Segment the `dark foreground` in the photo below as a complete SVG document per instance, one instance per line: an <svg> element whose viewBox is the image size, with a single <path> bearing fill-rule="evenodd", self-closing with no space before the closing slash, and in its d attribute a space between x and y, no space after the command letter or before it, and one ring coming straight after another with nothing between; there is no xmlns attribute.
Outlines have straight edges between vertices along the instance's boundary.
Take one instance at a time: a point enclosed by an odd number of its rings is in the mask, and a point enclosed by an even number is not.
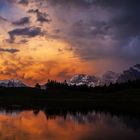
<svg viewBox="0 0 140 140"><path fill-rule="evenodd" d="M23 110L27 109L40 110L44 109L51 111L55 110L55 112L65 112L66 110L73 111L84 111L82 112L93 110L103 111L107 112L116 113L120 113L134 115L140 115L140 90L139 88L135 88L123 90L111 93L112 92L106 93L96 93L88 92L82 91L84 92L78 91L58 90L52 90L52 89L45 91L39 90L41 89L29 88L9 88L7 89L4 88L0 89L0 108L12 109Z"/></svg>

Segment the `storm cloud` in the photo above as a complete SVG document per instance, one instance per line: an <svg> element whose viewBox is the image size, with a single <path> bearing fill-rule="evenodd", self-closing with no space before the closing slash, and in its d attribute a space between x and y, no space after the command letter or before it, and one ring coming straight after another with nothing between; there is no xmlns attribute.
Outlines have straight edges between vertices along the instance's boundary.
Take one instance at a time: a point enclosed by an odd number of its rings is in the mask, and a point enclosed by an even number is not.
<svg viewBox="0 0 140 140"><path fill-rule="evenodd" d="M0 26L1 30L0 37L0 43L8 48L11 47L18 49L20 46L21 54L26 54L26 50L30 50L30 54L33 58L34 62L39 61L41 67L43 62L50 61L51 63L44 64L43 71L45 71L46 66L50 65L53 63L57 63L57 69L59 66L61 70L56 70L50 77L53 77L54 73L57 73L58 77L70 77L72 73L77 73L77 69L73 69L73 62L78 62L74 65L79 68L78 72L81 73L85 72L87 69L87 73L90 74L95 73L93 72L112 70L121 71L125 68L140 62L140 19L139 15L140 11L140 1L138 0L66 0L0 0L0 19L1 23ZM60 55L64 55L64 57L68 61L63 64L60 61ZM77 66L82 63L85 67L80 68ZM0 52L9 51L13 51L4 49ZM71 64L67 68L66 67L67 64ZM55 67L53 64L52 68L55 71L53 67ZM7 42L4 40L8 40ZM25 55L25 59L27 56ZM70 71L67 69L71 69ZM47 56L49 57L42 57Z"/></svg>
<svg viewBox="0 0 140 140"><path fill-rule="evenodd" d="M140 32L140 20L139 16L140 10L140 1L136 0L108 0L107 2L103 0L73 0L69 1L63 0L48 0L49 5L53 7L58 21L62 24L61 20L66 22L64 23L70 25L64 29L62 27L58 28L63 32L62 37L66 39L71 43L77 54L79 54L82 58L99 59L103 59L107 58L120 60L121 59L127 62L131 60L134 63L138 63L140 58L137 52L140 52L139 42ZM64 12L68 9L69 12ZM131 44L135 44L134 46Z"/></svg>
<svg viewBox="0 0 140 140"><path fill-rule="evenodd" d="M33 9L31 9L27 12L30 13L36 14L36 20L39 22L43 23L44 22L49 22L47 23L51 22L51 20L49 16L46 12L40 12L40 10L38 9L33 10L35 9Z"/></svg>
<svg viewBox="0 0 140 140"><path fill-rule="evenodd" d="M40 0L39 2L34 0L10 0L10 2L25 5L30 4L34 5L34 9L29 6L27 13L32 13L36 15L36 21L43 23L50 23L50 21L54 24L55 30L62 31L57 34L51 32L49 37L53 37L66 40L70 43L76 53L83 58L89 58L94 60L96 58L102 59L107 58L115 59L120 58L127 61L129 59L138 62L139 55L137 55L137 52L140 52L139 44L136 42L139 42L140 30L140 20L139 16L140 10L140 0L108 0L107 2L103 0L69 0L71 1L63 0ZM12 39L16 36L22 35L26 35L29 37L35 36L40 33L40 29L36 28L31 30L30 27L20 29L13 29L13 31L9 31L10 38ZM14 22L14 24L19 25L29 23L29 17L24 17L19 20ZM129 44L135 44L135 47L133 47ZM43 9L46 5L46 10ZM132 49L133 51L128 52Z"/></svg>
<svg viewBox="0 0 140 140"><path fill-rule="evenodd" d="M41 30L38 26L37 28L35 27L29 27L31 28L25 27L27 28L21 28L15 29L11 31L8 32L10 37L10 40L14 40L15 38L15 36L20 36L33 37L40 35L41 35Z"/></svg>
<svg viewBox="0 0 140 140"><path fill-rule="evenodd" d="M28 0L18 0L18 3L21 4L27 5L28 4Z"/></svg>
<svg viewBox="0 0 140 140"><path fill-rule="evenodd" d="M21 20L15 21L13 23L13 25L20 25L18 26L22 25L22 26L30 23L30 18L28 17L24 17L20 19Z"/></svg>

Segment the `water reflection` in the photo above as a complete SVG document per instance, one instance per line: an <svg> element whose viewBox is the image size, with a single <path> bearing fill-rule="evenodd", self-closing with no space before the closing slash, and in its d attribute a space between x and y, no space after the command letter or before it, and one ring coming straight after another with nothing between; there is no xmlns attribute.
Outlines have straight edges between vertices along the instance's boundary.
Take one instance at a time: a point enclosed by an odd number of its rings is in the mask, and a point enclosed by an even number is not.
<svg viewBox="0 0 140 140"><path fill-rule="evenodd" d="M0 140L34 140L32 139L41 140L139 140L140 138L140 120L137 118L131 118L127 116L125 116L119 115L121 116L112 115L109 113L97 112L93 111L85 113L83 112L71 112L69 111L56 113L44 110L42 111L35 109L32 111L10 111L12 112L2 110L0 114Z"/></svg>

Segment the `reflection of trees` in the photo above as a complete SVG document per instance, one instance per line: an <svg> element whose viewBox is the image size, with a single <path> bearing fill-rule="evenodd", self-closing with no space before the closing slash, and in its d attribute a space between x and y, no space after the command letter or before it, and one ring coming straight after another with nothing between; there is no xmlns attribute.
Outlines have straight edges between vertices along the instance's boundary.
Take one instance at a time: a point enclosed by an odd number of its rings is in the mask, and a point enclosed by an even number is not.
<svg viewBox="0 0 140 140"><path fill-rule="evenodd" d="M58 110L48 110L46 109L43 111L45 115L47 120L50 119L54 119L57 117L55 116L60 116L65 120L68 113L68 111L66 110L62 111Z"/></svg>
<svg viewBox="0 0 140 140"><path fill-rule="evenodd" d="M37 110L33 110L33 112L35 116L39 114L40 110L36 109Z"/></svg>
<svg viewBox="0 0 140 140"><path fill-rule="evenodd" d="M113 127L119 123L123 123L127 128L130 128L136 130L140 129L140 120L139 116L138 118L127 116L119 115L115 115L110 113L98 112L92 111L88 112L84 111L83 112L77 111L78 112L74 111L70 110L71 111L67 110L62 111L56 110L47 110L47 109L43 111L45 115L47 120L50 119L56 119L56 117L60 117L64 119L65 120L72 121L76 123L83 124L87 124L87 123L91 124L92 123L96 123L100 121L104 122L107 125L111 127Z"/></svg>
<svg viewBox="0 0 140 140"><path fill-rule="evenodd" d="M122 122L129 128L133 129L134 130L140 130L140 119L138 118L125 117L127 116L123 117L121 117Z"/></svg>
<svg viewBox="0 0 140 140"><path fill-rule="evenodd" d="M43 111L45 115L47 120L52 119L56 119L56 117L60 117L68 121L72 121L76 123L83 124L91 123L95 123L99 121L101 121L108 125L112 127L118 124L118 123L122 123L127 127L134 130L139 130L140 128L140 116L134 116L126 115L101 112L89 110L72 110L68 109L62 110L58 109L36 108L25 108L17 106L10 107L8 106L4 106L0 108L0 113L3 114L13 115L17 115L22 112L25 112L31 109L36 117L38 115L40 111Z"/></svg>
<svg viewBox="0 0 140 140"><path fill-rule="evenodd" d="M90 112L86 111L88 112L85 111L81 112L79 111L75 112L77 111L67 110L62 110L64 111L60 110L62 111L58 110L44 110L44 113L47 119L54 119L59 116L65 120L75 121L77 123L88 123L95 122L95 121L100 119L101 114L99 113L95 113L95 111Z"/></svg>

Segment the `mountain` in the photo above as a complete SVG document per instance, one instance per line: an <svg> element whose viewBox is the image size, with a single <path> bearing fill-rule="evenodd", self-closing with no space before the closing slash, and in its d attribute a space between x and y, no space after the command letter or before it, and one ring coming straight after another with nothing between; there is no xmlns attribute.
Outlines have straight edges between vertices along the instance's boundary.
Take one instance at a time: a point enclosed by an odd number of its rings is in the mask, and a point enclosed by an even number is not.
<svg viewBox="0 0 140 140"><path fill-rule="evenodd" d="M120 83L128 82L129 81L140 80L140 64L138 64L134 66L129 68L128 70L123 71L123 72L118 78L117 82Z"/></svg>
<svg viewBox="0 0 140 140"><path fill-rule="evenodd" d="M76 75L70 79L67 83L70 85L77 85L78 86L83 85L87 85L91 87L94 87L100 85L100 78L94 76L90 76L85 74L78 74L80 75Z"/></svg>
<svg viewBox="0 0 140 140"><path fill-rule="evenodd" d="M21 82L22 81L12 79L13 80L0 80L0 87L26 87L28 86Z"/></svg>
<svg viewBox="0 0 140 140"><path fill-rule="evenodd" d="M84 74L75 75L75 76L71 78L68 82L69 85L75 85L79 86L82 85L86 85L90 87L93 87L103 85L109 85L111 83L116 83L117 80L120 74L110 71L107 72L101 77L92 76Z"/></svg>
<svg viewBox="0 0 140 140"><path fill-rule="evenodd" d="M114 83L112 84L116 83L120 75L120 74L115 72L109 71L108 71L102 76L101 81L101 85L109 85L110 83Z"/></svg>
<svg viewBox="0 0 140 140"><path fill-rule="evenodd" d="M110 83L122 83L130 81L139 80L140 80L140 64L137 64L124 71L120 74L115 72L109 71L108 70L105 74L104 73L102 77L92 76L84 74L78 74L74 76L69 80L67 82L68 85L74 85L78 86L82 85L86 85L90 87L92 87L106 85L108 86ZM22 82L23 81L13 79L11 80L0 80L0 87L27 87L27 85ZM41 85L41 89L46 89L46 84L42 86Z"/></svg>
<svg viewBox="0 0 140 140"><path fill-rule="evenodd" d="M107 86L111 83L115 84L116 83L122 83L130 81L139 80L140 80L140 64L138 64L131 67L127 70L126 70L121 73L120 74L115 72L109 71L102 75L104 76L101 77L91 76L83 74L76 75L69 80L68 83L70 85L75 85L79 86L81 85L85 85L93 87L101 85L101 86L103 85L107 85Z"/></svg>

